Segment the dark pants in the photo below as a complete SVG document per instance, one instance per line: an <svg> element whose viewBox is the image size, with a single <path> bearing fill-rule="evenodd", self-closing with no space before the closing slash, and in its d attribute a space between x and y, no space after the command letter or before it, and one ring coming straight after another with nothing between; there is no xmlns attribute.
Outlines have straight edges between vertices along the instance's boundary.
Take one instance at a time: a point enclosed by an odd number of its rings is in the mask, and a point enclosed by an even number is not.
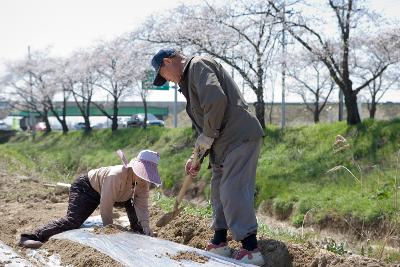
<svg viewBox="0 0 400 267"><path fill-rule="evenodd" d="M26 237L33 240L37 240L43 242L47 241L52 236L65 231L79 228L89 216L93 213L100 203L100 194L91 187L89 179L87 175L84 175L77 178L71 186L69 194L69 203L66 216L39 228L32 234L21 234L21 237ZM142 228L138 222L135 210L130 200L122 203L127 212L130 223L131 229L139 232L143 232Z"/></svg>

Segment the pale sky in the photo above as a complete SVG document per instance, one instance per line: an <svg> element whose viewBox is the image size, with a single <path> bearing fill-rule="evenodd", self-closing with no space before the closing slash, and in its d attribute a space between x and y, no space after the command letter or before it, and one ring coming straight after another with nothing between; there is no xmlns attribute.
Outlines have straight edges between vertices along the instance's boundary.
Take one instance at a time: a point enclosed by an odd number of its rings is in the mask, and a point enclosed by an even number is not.
<svg viewBox="0 0 400 267"><path fill-rule="evenodd" d="M163 12L178 5L183 0L149 0L145 1L129 0L0 0L0 77L5 69L1 66L5 61L26 57L28 44L33 50L42 49L51 46L53 55L60 56L66 56L78 48L84 48L89 46L99 39L111 39L134 29L148 16L157 12ZM370 0L371 8L392 18L396 18L400 12L400 0ZM150 100L173 100L173 91L152 94ZM400 102L400 93L388 95L383 101L392 101L397 98ZM184 0L186 4L199 2L202 0ZM290 101L301 101L290 95L286 99ZM275 101L280 101L280 91L276 93ZM251 102L252 98L250 93L246 98ZM183 101L182 96L178 99Z"/></svg>

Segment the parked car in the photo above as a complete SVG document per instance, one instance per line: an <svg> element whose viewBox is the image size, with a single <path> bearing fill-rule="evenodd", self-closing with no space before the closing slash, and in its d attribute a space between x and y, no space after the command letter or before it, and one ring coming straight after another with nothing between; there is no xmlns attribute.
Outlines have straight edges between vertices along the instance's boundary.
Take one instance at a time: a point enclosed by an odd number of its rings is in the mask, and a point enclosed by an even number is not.
<svg viewBox="0 0 400 267"><path fill-rule="evenodd" d="M130 127L142 127L144 124L144 120L145 114L141 113L137 114L135 114L131 116L131 119L127 122L127 126ZM145 123L149 126L155 126L164 127L164 121L157 118L155 115L148 113L147 116L147 123Z"/></svg>
<svg viewBox="0 0 400 267"><path fill-rule="evenodd" d="M98 123L96 124L95 124L91 127L94 129L103 129L107 127L105 123Z"/></svg>
<svg viewBox="0 0 400 267"><path fill-rule="evenodd" d="M130 121L130 117L118 117L117 120L118 127L119 129L121 128L125 128L127 127L127 123L129 119ZM104 123L104 128L111 128L112 126L112 121L111 119L107 119L106 123Z"/></svg>
<svg viewBox="0 0 400 267"><path fill-rule="evenodd" d="M125 118L126 117L122 118L118 118L118 127L120 128L124 128L128 127L128 120L129 122L131 118L127 117L129 118Z"/></svg>
<svg viewBox="0 0 400 267"><path fill-rule="evenodd" d="M45 122L38 122L35 126L35 130L38 131L46 131L47 128Z"/></svg>
<svg viewBox="0 0 400 267"><path fill-rule="evenodd" d="M7 125L4 121L0 121L0 130L10 130L11 128L11 126Z"/></svg>
<svg viewBox="0 0 400 267"><path fill-rule="evenodd" d="M74 125L74 127L76 130L80 130L85 129L85 123L83 122L78 122L78 123Z"/></svg>

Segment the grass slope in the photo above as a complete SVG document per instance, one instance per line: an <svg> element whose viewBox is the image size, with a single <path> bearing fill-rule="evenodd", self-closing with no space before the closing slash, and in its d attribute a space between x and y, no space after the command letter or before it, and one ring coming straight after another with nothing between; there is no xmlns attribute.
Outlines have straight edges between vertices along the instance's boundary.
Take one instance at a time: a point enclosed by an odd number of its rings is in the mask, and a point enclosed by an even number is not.
<svg viewBox="0 0 400 267"><path fill-rule="evenodd" d="M290 219L296 227L302 225L306 214L312 214L312 223L322 223L329 218L350 218L368 225L373 225L387 221L398 223L399 214L397 189L399 182L398 161L400 146L400 120L386 121L376 121L368 120L357 126L348 126L344 123L327 124L290 128L284 130L274 127L267 128L257 172L256 205L282 219ZM0 145L0 154L10 160L9 168L26 168L27 172L34 171L41 173L46 178L71 182L75 175L93 168L120 163L115 151L122 148L129 159L134 156L142 149L147 148L161 152L160 171L165 188L170 188L183 178L183 167L186 159L190 154L195 139L190 128L174 129L151 128L147 130L139 129L121 129L113 133L109 130L95 130L90 134L86 135L81 132L72 132L65 135L58 133L37 136L34 142L25 134L19 134L6 144ZM345 137L350 147L337 153L332 150L337 134ZM199 176L208 181L211 175L204 165ZM346 166L356 178L343 168L330 172L326 172L338 165Z"/></svg>

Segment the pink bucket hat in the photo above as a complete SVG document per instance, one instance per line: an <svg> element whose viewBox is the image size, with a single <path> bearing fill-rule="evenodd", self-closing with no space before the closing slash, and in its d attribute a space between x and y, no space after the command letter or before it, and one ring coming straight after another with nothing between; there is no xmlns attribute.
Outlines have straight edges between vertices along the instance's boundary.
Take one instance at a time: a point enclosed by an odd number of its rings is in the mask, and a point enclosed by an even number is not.
<svg viewBox="0 0 400 267"><path fill-rule="evenodd" d="M128 166L132 168L135 174L145 181L155 184L157 186L161 186L161 180L158 171L158 163L160 159L160 154L157 152L149 150L143 150L139 152L137 157L131 160Z"/></svg>

